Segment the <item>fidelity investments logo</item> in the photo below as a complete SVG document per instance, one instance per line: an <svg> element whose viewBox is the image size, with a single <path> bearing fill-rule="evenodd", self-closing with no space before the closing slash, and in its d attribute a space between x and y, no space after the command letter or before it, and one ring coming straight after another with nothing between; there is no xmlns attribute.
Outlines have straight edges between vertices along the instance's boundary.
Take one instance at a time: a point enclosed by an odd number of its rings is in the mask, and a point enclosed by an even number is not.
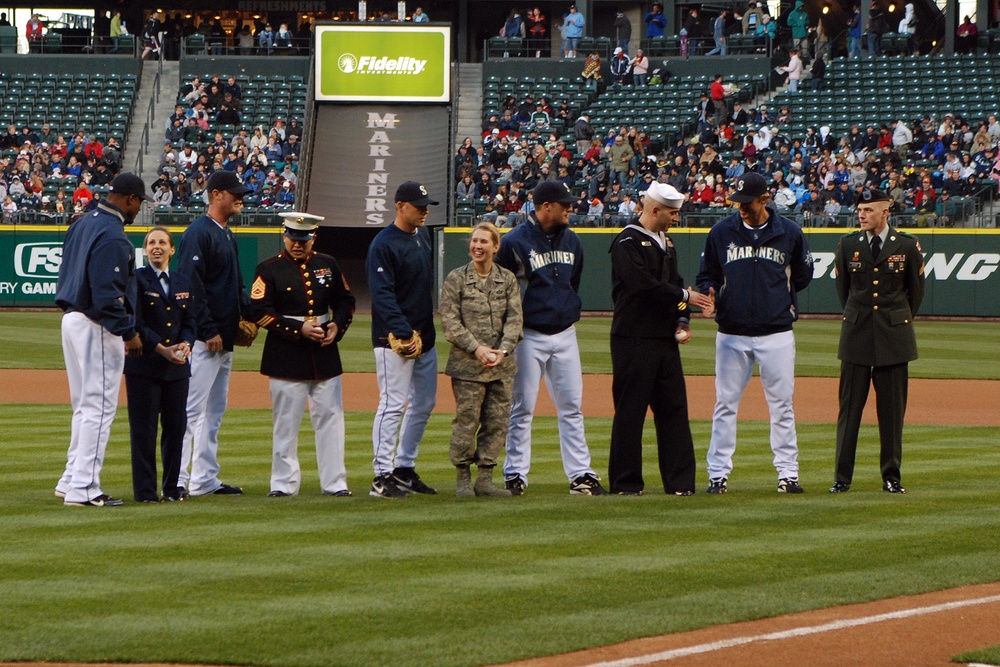
<svg viewBox="0 0 1000 667"><path fill-rule="evenodd" d="M428 61L407 57L390 58L385 56L364 56L358 57L350 53L344 53L338 59L338 67L340 71L346 74L379 75L417 75L423 71Z"/></svg>

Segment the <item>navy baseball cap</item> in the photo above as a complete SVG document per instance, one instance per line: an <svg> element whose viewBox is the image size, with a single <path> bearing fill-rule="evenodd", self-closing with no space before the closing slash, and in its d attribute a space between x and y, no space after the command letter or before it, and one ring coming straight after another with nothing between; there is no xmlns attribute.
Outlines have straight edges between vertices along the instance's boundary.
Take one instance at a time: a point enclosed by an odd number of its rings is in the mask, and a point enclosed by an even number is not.
<svg viewBox="0 0 1000 667"><path fill-rule="evenodd" d="M739 203L745 203L753 201L768 191L767 187L767 183L763 176L755 172L746 173L737 180L733 193L729 195L728 200Z"/></svg>
<svg viewBox="0 0 1000 667"><path fill-rule="evenodd" d="M137 196L146 201L153 202L153 198L146 193L146 187L141 178L132 173L124 172L114 178L109 185L109 192L129 196Z"/></svg>
<svg viewBox="0 0 1000 667"><path fill-rule="evenodd" d="M890 202L894 200L884 191L880 189L865 189L857 195L855 202L855 206L863 202L867 203L880 202Z"/></svg>
<svg viewBox="0 0 1000 667"><path fill-rule="evenodd" d="M533 190L533 200L536 207L539 207L546 203L554 203L575 204L577 199L566 184L554 181L543 181Z"/></svg>
<svg viewBox="0 0 1000 667"><path fill-rule="evenodd" d="M419 182L413 181L408 181L401 184L396 190L394 201L410 203L417 207L425 207L429 205L437 205L440 203L431 199L425 186Z"/></svg>
<svg viewBox="0 0 1000 667"><path fill-rule="evenodd" d="M238 196L243 196L251 192L252 189L244 185L234 173L226 170L217 170L209 176L206 187L209 193L217 190L226 191Z"/></svg>

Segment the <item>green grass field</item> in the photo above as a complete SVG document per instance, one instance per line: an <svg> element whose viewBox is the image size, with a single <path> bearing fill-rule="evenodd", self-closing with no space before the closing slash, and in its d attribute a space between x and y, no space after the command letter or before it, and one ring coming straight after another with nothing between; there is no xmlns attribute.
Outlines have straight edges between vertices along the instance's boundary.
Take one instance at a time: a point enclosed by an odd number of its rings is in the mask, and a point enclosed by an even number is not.
<svg viewBox="0 0 1000 667"><path fill-rule="evenodd" d="M918 322L917 333L921 358L910 365L910 377L988 379L1000 379L1000 364L993 361L1000 346L1000 321L959 322ZM32 312L5 313L0 316L0 337L5 343L0 352L0 368L63 368L59 329L60 314ZM840 325L838 320L803 320L796 324L797 352L797 376L835 377L839 375L839 363L836 358ZM610 317L585 317L577 325L584 373L611 373L609 342ZM692 324L694 335L691 343L682 348L686 373L692 375L714 375L714 322L696 317ZM345 369L350 372L374 372L374 360L371 352L369 315L358 315L340 346ZM262 347L259 343L246 350L240 349L234 357L234 370L258 371ZM440 366L443 371L448 343L442 339L439 326L439 338L442 342L439 354Z"/></svg>
<svg viewBox="0 0 1000 667"><path fill-rule="evenodd" d="M970 663L974 662L982 664L993 665L1000 665L1000 645L978 651L974 651L966 653L953 657L953 661L965 663Z"/></svg>
<svg viewBox="0 0 1000 667"><path fill-rule="evenodd" d="M371 413L348 413L348 474L355 498L337 499L319 495L309 422L302 431L303 496L268 500L271 420L268 410L230 409L223 424L220 457L224 481L245 486L245 496L198 498L186 503L101 509L65 508L51 493L65 462L70 416L68 406L4 405L0 417L0 489L0 660L149 661L317 667L375 664L457 666L497 663L711 625L996 580L1000 565L995 536L1000 532L999 427L907 426L904 456L905 497L880 493L876 427L863 426L855 483L850 494L830 495L835 427L827 424L799 424L802 496L777 495L765 423L741 422L735 469L728 496L707 496L704 462L710 424L692 423L700 472L696 497L678 498L658 494L652 427L646 430L647 495L640 498L569 496L559 457L554 417L536 419L531 485L523 498L457 500L447 453L451 416L433 415L420 455L419 472L442 494L396 501L369 498ZM1000 324L922 323L919 333L924 358L911 367L915 376L996 378ZM0 333L7 344L0 366L59 368L58 315L26 313L0 315ZM798 325L800 374L835 375L836 321L807 321ZM127 419L123 409L115 425L102 477L105 491L131 498ZM607 320L587 318L580 325L583 354L591 372L607 372ZM611 420L591 418L586 421L595 469L606 472ZM347 367L368 371L367 323L360 317L345 353ZM688 372L711 373L711 334L685 349ZM256 347L236 353L240 369L253 370Z"/></svg>

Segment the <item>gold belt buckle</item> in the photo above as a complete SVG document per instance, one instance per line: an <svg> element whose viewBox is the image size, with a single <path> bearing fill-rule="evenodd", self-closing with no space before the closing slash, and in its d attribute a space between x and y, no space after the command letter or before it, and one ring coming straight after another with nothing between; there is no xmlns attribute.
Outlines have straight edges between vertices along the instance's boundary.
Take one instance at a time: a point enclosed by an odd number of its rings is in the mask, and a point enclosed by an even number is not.
<svg viewBox="0 0 1000 667"><path fill-rule="evenodd" d="M311 316L306 316L304 321L311 322L316 322L318 318L313 315L309 315Z"/></svg>

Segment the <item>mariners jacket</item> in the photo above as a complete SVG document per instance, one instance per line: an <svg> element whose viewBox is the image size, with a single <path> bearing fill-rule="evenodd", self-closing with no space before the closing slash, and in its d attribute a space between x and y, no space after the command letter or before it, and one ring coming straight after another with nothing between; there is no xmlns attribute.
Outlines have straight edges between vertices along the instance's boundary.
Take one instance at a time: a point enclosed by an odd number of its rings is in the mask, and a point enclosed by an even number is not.
<svg viewBox="0 0 1000 667"><path fill-rule="evenodd" d="M349 290L336 260L328 255L315 252L300 262L284 251L279 255L265 260L258 265L251 291L251 318L268 331L261 360L261 373L271 377L300 380L325 380L342 374L342 366L337 343L342 339L353 319L355 298ZM327 318L339 328L333 343L325 346L301 336L301 330L305 318ZM323 321L324 329L329 326Z"/></svg>
<svg viewBox="0 0 1000 667"><path fill-rule="evenodd" d="M884 366L905 363L918 358L913 320L923 299L925 283L922 252L917 239L890 227L878 257L872 258L870 245L864 232L855 231L841 238L835 253L836 289L844 310L838 358L846 362L869 366Z"/></svg>
<svg viewBox="0 0 1000 667"><path fill-rule="evenodd" d="M240 270L236 239L229 227L222 228L206 214L192 222L182 236L178 248L177 269L192 279L199 330L198 338L204 341L221 334L224 349L231 352L242 309L250 305Z"/></svg>
<svg viewBox="0 0 1000 667"><path fill-rule="evenodd" d="M181 365L172 363L156 352L156 346L161 343L167 348L185 340L192 346L197 336L197 323L192 298L192 282L186 275L175 271L168 271L170 282L169 295L165 294L155 269L147 265L136 270L136 279L138 294L137 328L143 344L142 357L125 357L124 374L158 378L162 380L176 380L190 377L190 364Z"/></svg>
<svg viewBox="0 0 1000 667"><path fill-rule="evenodd" d="M93 212L88 213L71 225L64 238L55 302L64 312L80 312L115 335L130 341L136 334L135 314L136 308L136 293L134 247L124 232L125 217L120 210L107 202L101 202Z"/></svg>
<svg viewBox="0 0 1000 667"><path fill-rule="evenodd" d="M793 222L769 209L768 223L758 230L750 230L736 213L725 218L713 226L708 235L697 280L699 290L707 293L710 287L715 289L717 312L716 318L720 332L734 335L761 336L790 330L798 316L797 293L808 285L813 275L813 259L801 229Z"/></svg>
<svg viewBox="0 0 1000 667"><path fill-rule="evenodd" d="M625 227L613 241L611 247L612 295L614 307L611 335L646 338L665 339L676 346L675 333L679 319L687 320L687 305L683 300L683 279L678 272L677 254L671 238L666 236L666 248L662 249L635 221Z"/></svg>
<svg viewBox="0 0 1000 667"><path fill-rule="evenodd" d="M516 278L511 272L495 264L484 281L479 275L471 262L450 272L443 285L440 306L443 333L452 345L445 373L452 377L470 381L486 382L513 376L516 368L512 353L522 338L522 319L520 293ZM507 356L498 366L485 368L474 355L480 345L505 351Z"/></svg>
<svg viewBox="0 0 1000 667"><path fill-rule="evenodd" d="M426 228L421 227L411 234L402 230L393 223L379 232L368 249L366 272L372 303L372 345L376 348L388 346L388 336L390 332L402 340L409 339L415 329L420 331L424 350L432 349L435 341L433 310L434 277L430 236Z"/></svg>
<svg viewBox="0 0 1000 667"><path fill-rule="evenodd" d="M500 249L496 257L496 263L512 272L520 284L524 328L550 335L564 331L580 319L582 302L578 294L583 268L583 249L578 236L567 227L562 227L551 234L546 234L532 212L528 221L519 225L503 236Z"/></svg>

